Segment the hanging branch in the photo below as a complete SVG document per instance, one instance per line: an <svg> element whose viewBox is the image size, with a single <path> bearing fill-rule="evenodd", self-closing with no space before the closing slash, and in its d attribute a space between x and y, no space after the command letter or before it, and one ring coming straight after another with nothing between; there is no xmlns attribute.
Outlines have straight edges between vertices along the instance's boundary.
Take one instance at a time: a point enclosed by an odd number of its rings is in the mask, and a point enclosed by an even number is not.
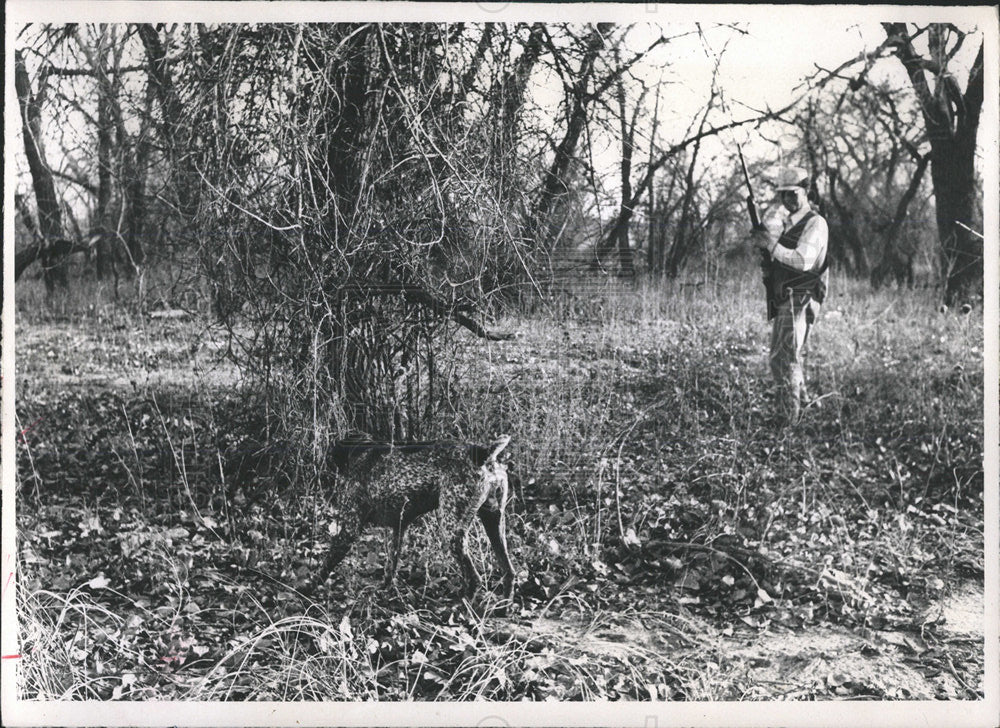
<svg viewBox="0 0 1000 728"><path fill-rule="evenodd" d="M480 338L492 341L508 341L516 338L515 333L498 333L489 331L476 321L419 286L411 284L398 284L395 288L400 291L408 302L422 305L438 316L449 318L454 321Z"/></svg>

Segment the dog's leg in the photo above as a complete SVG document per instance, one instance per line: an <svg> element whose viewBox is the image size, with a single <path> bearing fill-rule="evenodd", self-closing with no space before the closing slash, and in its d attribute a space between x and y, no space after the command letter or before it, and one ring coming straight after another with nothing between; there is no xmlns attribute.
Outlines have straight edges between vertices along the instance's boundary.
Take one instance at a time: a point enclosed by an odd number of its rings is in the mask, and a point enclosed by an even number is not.
<svg viewBox="0 0 1000 728"><path fill-rule="evenodd" d="M406 523L401 522L393 528L390 557L386 570L383 586L387 588L394 584L395 579L398 568L398 564L407 525Z"/></svg>
<svg viewBox="0 0 1000 728"><path fill-rule="evenodd" d="M498 481L495 488L497 505L495 525L483 521L495 553L504 573L503 583L505 600L511 600L513 596L515 575L509 554L506 538L506 509L509 496L509 475L505 467L501 466ZM493 443L489 462L496 473L497 467L496 458L501 451L506 448L511 439L509 435L502 435Z"/></svg>
<svg viewBox="0 0 1000 728"><path fill-rule="evenodd" d="M352 546L358 539L364 527L364 523L357 515L352 513L341 524L341 530L331 539L322 574L323 579L327 578L339 565L349 552Z"/></svg>
<svg viewBox="0 0 1000 728"><path fill-rule="evenodd" d="M514 577L513 566L510 559L505 536L505 516L502 512L480 511L479 515L498 561L504 573L503 579L504 597L509 600L513 595Z"/></svg>
<svg viewBox="0 0 1000 728"><path fill-rule="evenodd" d="M467 552L467 540L472 524L481 505L481 501L472 503L468 503L463 507L455 507L453 511L455 517L454 522L456 530L452 539L452 550L461 570L464 583L464 596L470 600L475 594L481 583L481 579L472 561Z"/></svg>
<svg viewBox="0 0 1000 728"><path fill-rule="evenodd" d="M481 580L470 557L467 552L467 540L469 529L469 523L459 528L452 540L452 550L461 569L464 585L464 596L470 599L474 596L480 586Z"/></svg>
<svg viewBox="0 0 1000 728"><path fill-rule="evenodd" d="M494 552L504 574L503 578L504 596L508 600L512 598L514 585L514 569L510 558L506 540L505 510L506 502L506 489L503 488L499 499L490 498L479 510L478 515L481 520Z"/></svg>

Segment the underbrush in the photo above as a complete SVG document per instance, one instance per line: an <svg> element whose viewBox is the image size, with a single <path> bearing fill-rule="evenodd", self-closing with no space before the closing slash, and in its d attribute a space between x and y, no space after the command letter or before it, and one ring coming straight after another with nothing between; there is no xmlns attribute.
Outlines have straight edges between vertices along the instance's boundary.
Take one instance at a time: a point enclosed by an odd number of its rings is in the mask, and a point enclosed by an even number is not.
<svg viewBox="0 0 1000 728"><path fill-rule="evenodd" d="M331 581L316 579L331 527L330 481L294 468L261 468L250 481L235 483L230 466L246 433L251 397L220 363L225 348L214 329L197 319L161 321L109 305L80 312L22 316L18 323L18 502L21 693L24 698L273 700L726 699L744 694L737 677L706 679L727 671L706 641L737 629L762 632L834 622L852 628L916 629L934 638L926 607L963 580L983 581L983 429L982 316L940 314L921 292L872 291L839 280L813 335L807 373L813 402L796 428L780 428L773 419L766 359L767 330L756 287L740 283L671 288L671 284L600 284L560 298L536 313L499 322L520 335L516 341L487 344L470 336L457 354L454 406L440 430L479 440L511 433L508 464L517 477L508 528L521 588L511 617L502 618L490 591L475 611L458 601L452 561L439 546L445 535L432 515L409 539L396 592L377 589L386 555L383 533L368 533ZM597 650L587 639L569 639L559 624L591 637L625 620L659 639L620 650ZM496 585L488 546L477 528L473 554L489 588ZM974 686L983 665L971 649L964 677Z"/></svg>

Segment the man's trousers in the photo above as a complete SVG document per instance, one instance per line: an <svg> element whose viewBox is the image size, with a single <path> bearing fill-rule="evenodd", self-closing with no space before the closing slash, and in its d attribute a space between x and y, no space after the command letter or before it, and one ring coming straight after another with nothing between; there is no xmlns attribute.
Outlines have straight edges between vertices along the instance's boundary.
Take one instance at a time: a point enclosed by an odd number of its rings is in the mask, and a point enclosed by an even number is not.
<svg viewBox="0 0 1000 728"><path fill-rule="evenodd" d="M777 403L782 416L793 422L798 419L804 394L804 377L803 368L804 351L812 325L819 312L819 304L811 300L803 305L797 306L791 298L778 305L776 315L773 322L770 351L770 368L777 386Z"/></svg>

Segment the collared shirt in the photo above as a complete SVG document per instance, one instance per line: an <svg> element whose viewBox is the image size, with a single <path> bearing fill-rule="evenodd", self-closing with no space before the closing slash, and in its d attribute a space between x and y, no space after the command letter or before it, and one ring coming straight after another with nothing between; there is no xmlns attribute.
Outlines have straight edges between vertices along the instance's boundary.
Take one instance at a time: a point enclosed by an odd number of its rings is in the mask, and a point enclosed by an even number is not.
<svg viewBox="0 0 1000 728"><path fill-rule="evenodd" d="M823 217L816 213L806 225L799 239L798 246L794 249L786 248L778 244L776 238L769 251L772 259L797 270L810 271L820 266L826 258L828 242L828 225ZM811 208L805 204L797 211L785 218L783 230L787 230L801 220Z"/></svg>

